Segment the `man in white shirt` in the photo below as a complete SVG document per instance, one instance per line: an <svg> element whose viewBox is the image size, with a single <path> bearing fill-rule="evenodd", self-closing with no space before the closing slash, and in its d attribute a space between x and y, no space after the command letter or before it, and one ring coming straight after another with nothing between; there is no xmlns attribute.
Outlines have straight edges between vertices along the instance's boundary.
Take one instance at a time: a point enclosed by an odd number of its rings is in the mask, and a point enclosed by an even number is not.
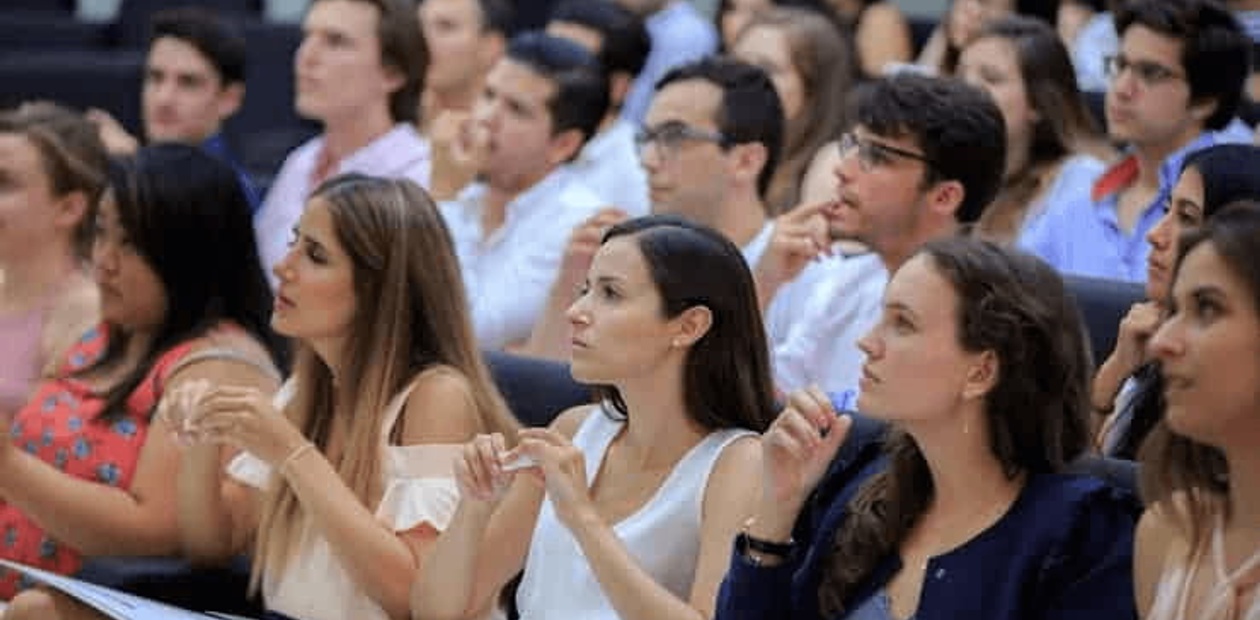
<svg viewBox="0 0 1260 620"><path fill-rule="evenodd" d="M526 32L510 41L506 54L488 74L483 94L474 106L470 152L481 178L440 207L455 244L471 307L474 329L481 346L497 350L524 342L545 304L548 292L556 278L566 242L573 228L599 210L605 203L581 182L565 164L575 157L603 118L608 106L608 85L595 57L577 43L538 32Z"/></svg>
<svg viewBox="0 0 1260 620"><path fill-rule="evenodd" d="M741 247L750 266L756 264L770 239L773 227L762 199L779 157L784 119L780 100L769 77L758 67L728 57L710 57L676 67L663 77L649 108L645 125L638 138L640 160L648 176L653 213L677 215L717 230ZM604 211L575 231L569 243L562 272L552 289L547 308L522 353L562 360L568 356L568 323L563 316L597 249L604 230L626 216L614 211Z"/></svg>
<svg viewBox="0 0 1260 620"><path fill-rule="evenodd" d="M596 55L609 78L610 90L610 105L597 133L587 144L573 166L582 175L583 181L609 204L615 205L634 217L649 212L648 185L645 173L639 163L634 139L636 128L634 124L620 117L620 112L633 79L642 70L650 48L650 40L642 21L634 14L611 0L565 0L555 6L547 26L547 33L570 39L586 48Z"/></svg>
<svg viewBox="0 0 1260 620"><path fill-rule="evenodd" d="M956 79L904 74L875 81L862 91L856 106L856 125L840 139L841 158L836 165L837 197L833 203L801 207L781 219L765 255L755 270L761 300L772 300L768 313L776 388L786 392L814 384L834 393L856 388L863 358L855 342L880 319L884 286L889 276L927 241L956 233L962 226L975 222L998 190L1005 161L1005 124L999 110L987 94ZM853 239L870 248L871 254L846 258L826 258L810 272L802 273L836 239ZM808 289L800 289L793 280L810 277Z"/></svg>
<svg viewBox="0 0 1260 620"><path fill-rule="evenodd" d="M289 153L254 221L263 266L275 287L276 282L270 268L283 257L294 226L305 208L307 196L323 181L339 173L351 172L390 177L405 177L427 187L429 174L428 144L413 129L426 62L426 53L413 7L402 0L315 0L303 23L304 37L295 57L296 107L299 114L322 122L323 133Z"/></svg>

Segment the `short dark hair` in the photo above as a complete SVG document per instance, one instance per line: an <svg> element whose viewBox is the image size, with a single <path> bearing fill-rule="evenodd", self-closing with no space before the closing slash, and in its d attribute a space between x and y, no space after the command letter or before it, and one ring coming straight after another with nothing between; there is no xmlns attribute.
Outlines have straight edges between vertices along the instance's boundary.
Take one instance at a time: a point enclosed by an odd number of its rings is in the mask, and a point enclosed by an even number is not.
<svg viewBox="0 0 1260 620"><path fill-rule="evenodd" d="M764 196L777 166L781 152L785 120L781 101L773 84L765 71L756 66L727 56L710 56L672 68L656 83L656 93L673 83L690 80L702 80L717 86L722 92L722 99L714 120L718 129L730 144L761 143L767 151L766 161L757 178L758 195Z"/></svg>
<svg viewBox="0 0 1260 620"><path fill-rule="evenodd" d="M519 34L510 41L506 53L506 58L524 65L534 72L552 82L556 88L546 104L551 117L553 134L577 128L587 140L595 133L609 107L609 92L608 81L595 56L575 42L534 30Z"/></svg>
<svg viewBox="0 0 1260 620"><path fill-rule="evenodd" d="M550 21L576 24L599 32L603 40L598 57L607 73L623 72L635 77L642 70L651 49L651 40L642 19L612 0L561 0L552 10Z"/></svg>
<svg viewBox="0 0 1260 620"><path fill-rule="evenodd" d="M478 6L481 13L481 28L483 33L488 32L499 33L505 37L509 37L513 27L515 14L512 4L507 0L476 0Z"/></svg>
<svg viewBox="0 0 1260 620"><path fill-rule="evenodd" d="M226 21L209 11L193 5L155 12L151 19L150 48L158 39L169 37L183 41L194 48L213 65L223 86L245 82L247 50L244 36Z"/></svg>
<svg viewBox="0 0 1260 620"><path fill-rule="evenodd" d="M420 97L424 87L424 78L429 62L428 52L414 5L410 0L352 0L376 7L379 14L376 32L379 43L382 64L397 71L405 79L402 85L389 96L390 119L396 122L416 122ZM322 0L312 0L312 5Z"/></svg>
<svg viewBox="0 0 1260 620"><path fill-rule="evenodd" d="M1216 108L1203 124L1207 129L1220 129L1226 126L1237 113L1247 77L1250 73L1251 42L1229 9L1214 0L1133 0L1120 8L1115 17L1116 31L1121 38L1130 26L1141 25L1162 35L1178 39L1182 42L1181 64L1189 87L1191 100L1215 99Z"/></svg>
<svg viewBox="0 0 1260 620"><path fill-rule="evenodd" d="M955 78L934 77L905 73L873 81L860 88L856 101L854 119L874 133L886 137L909 137L914 139L930 163L924 184L954 179L963 185L965 195L954 217L962 224L974 223L997 194L1004 174L1006 153L1006 132L1004 119L998 107L986 92Z"/></svg>

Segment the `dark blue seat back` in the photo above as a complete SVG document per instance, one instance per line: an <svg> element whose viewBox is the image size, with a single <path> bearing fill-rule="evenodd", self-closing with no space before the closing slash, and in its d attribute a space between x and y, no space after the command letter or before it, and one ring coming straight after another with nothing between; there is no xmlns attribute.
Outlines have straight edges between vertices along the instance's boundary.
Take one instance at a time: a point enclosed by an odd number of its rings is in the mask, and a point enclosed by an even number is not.
<svg viewBox="0 0 1260 620"><path fill-rule="evenodd" d="M1134 304L1145 299L1144 286L1135 283L1068 275L1063 278L1068 290L1073 295L1080 310L1088 332L1095 363L1099 364L1109 356L1114 347L1120 321Z"/></svg>
<svg viewBox="0 0 1260 620"><path fill-rule="evenodd" d="M494 351L486 351L485 358L495 382L519 421L526 426L546 426L560 413L569 408L594 401L591 389L573 380L567 364Z"/></svg>

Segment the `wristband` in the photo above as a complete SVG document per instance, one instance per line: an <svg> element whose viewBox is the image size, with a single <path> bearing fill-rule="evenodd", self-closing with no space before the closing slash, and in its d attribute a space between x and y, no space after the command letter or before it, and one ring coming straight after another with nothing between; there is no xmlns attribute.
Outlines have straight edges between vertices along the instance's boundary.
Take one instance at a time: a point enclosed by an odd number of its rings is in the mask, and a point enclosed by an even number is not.
<svg viewBox="0 0 1260 620"><path fill-rule="evenodd" d="M307 452L315 449L314 443L306 442L294 449L281 463L278 469L281 475L287 477L289 469L293 462Z"/></svg>

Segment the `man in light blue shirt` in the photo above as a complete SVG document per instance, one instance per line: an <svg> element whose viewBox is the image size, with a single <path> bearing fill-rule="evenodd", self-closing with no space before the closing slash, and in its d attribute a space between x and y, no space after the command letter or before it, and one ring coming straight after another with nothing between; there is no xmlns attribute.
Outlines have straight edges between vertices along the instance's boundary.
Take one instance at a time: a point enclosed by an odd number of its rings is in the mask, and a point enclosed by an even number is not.
<svg viewBox="0 0 1260 620"><path fill-rule="evenodd" d="M1250 42L1228 10L1209 0L1135 0L1117 12L1115 21L1120 40L1119 51L1107 61L1109 85L1106 97L1106 119L1111 139L1129 145L1126 155L1107 170L1086 193L1049 206L1047 213L1020 239L1020 245L1066 273L1129 281L1144 281L1149 244L1144 237L1160 217L1183 158L1191 152L1221 142L1250 138L1245 133L1226 130L1237 111L1249 65Z"/></svg>

